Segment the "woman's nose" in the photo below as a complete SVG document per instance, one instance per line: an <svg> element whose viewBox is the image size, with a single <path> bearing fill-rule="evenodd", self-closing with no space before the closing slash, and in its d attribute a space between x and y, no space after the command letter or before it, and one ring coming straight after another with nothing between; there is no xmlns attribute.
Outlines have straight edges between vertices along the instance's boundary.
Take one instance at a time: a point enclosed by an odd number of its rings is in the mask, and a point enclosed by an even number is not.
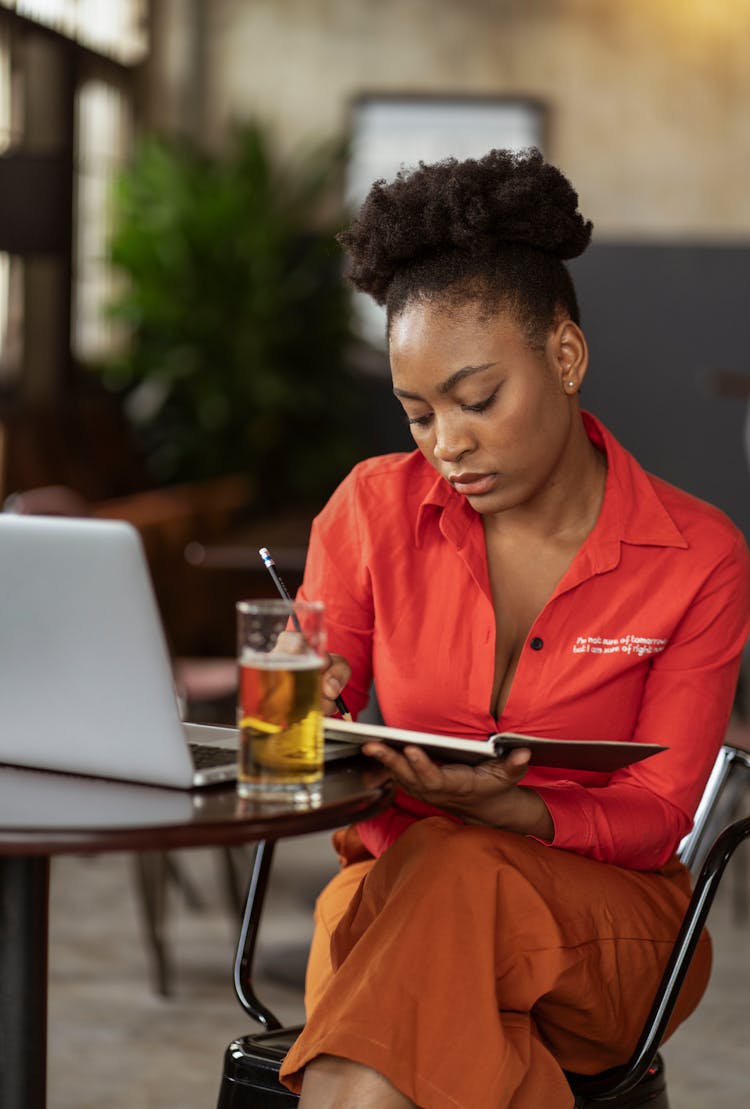
<svg viewBox="0 0 750 1109"><path fill-rule="evenodd" d="M447 420L436 420L435 433L434 456L439 461L448 463L457 461L460 457L472 449L474 445L473 438L461 421Z"/></svg>

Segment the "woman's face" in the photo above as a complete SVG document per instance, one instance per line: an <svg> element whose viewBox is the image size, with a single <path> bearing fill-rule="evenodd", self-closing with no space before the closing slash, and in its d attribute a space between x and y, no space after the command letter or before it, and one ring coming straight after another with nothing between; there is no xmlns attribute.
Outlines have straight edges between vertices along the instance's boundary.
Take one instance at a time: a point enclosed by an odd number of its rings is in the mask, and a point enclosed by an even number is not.
<svg viewBox="0 0 750 1109"><path fill-rule="evenodd" d="M505 311L488 314L475 301L464 304L410 303L390 324L390 355L394 392L404 408L415 443L428 462L482 515L535 504L553 496L577 463L576 446L580 424L576 394L586 367L586 346L579 328L567 319L554 326L542 347L532 347L523 328Z"/></svg>

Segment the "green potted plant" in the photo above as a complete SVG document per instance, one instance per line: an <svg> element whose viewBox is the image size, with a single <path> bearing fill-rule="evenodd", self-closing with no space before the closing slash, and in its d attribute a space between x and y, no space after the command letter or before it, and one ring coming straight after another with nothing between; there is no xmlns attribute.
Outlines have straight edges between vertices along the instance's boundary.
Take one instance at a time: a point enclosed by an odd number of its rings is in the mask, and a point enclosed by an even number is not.
<svg viewBox="0 0 750 1109"><path fill-rule="evenodd" d="M331 219L343 151L317 148L284 163L272 155L268 136L255 123L238 128L225 155L212 157L183 141L145 140L117 184L111 260L127 279L111 313L128 326L132 339L127 352L101 369L107 386L120 391L156 484L201 480L228 473L248 472L255 478L261 503L268 507L291 500L307 504L320 502L357 456L356 435L357 384L344 364L350 337L350 302L339 271L339 253L333 237L341 222Z"/></svg>

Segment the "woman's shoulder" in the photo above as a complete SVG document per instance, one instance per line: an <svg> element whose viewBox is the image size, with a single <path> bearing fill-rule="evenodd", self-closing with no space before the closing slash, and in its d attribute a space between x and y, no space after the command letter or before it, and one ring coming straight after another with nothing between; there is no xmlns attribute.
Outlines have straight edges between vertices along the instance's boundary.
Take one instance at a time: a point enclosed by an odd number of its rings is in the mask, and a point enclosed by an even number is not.
<svg viewBox="0 0 750 1109"><path fill-rule="evenodd" d="M648 478L658 498L690 546L711 550L718 555L739 549L745 552L747 548L745 537L741 530L722 509L649 472Z"/></svg>
<svg viewBox="0 0 750 1109"><path fill-rule="evenodd" d="M384 480L388 482L408 482L422 474L430 484L434 481L436 472L426 461L420 451L415 450L408 452L396 452L370 457L361 461L355 465L346 480L353 479L358 482L378 482Z"/></svg>
<svg viewBox="0 0 750 1109"><path fill-rule="evenodd" d="M316 519L316 528L327 532L344 526L355 529L362 539L367 534L401 531L411 526L418 513L420 505L439 477L418 451L386 454L368 458L356 464L336 489Z"/></svg>
<svg viewBox="0 0 750 1109"><path fill-rule="evenodd" d="M703 552L711 562L734 554L743 559L747 558L747 544L744 534L731 518L717 506L649 471L619 442L608 428L592 413L582 412L588 436L597 447L604 448L614 475L613 489L619 489L622 498L620 509L632 534L639 536L666 537L668 545L682 546L693 552Z"/></svg>
<svg viewBox="0 0 750 1109"><path fill-rule="evenodd" d="M436 481L436 472L418 451L392 453L371 457L356 464L334 493L331 500L344 498L349 501L355 501L362 508L374 507L379 511L387 510L389 506L403 505L404 501L421 501Z"/></svg>

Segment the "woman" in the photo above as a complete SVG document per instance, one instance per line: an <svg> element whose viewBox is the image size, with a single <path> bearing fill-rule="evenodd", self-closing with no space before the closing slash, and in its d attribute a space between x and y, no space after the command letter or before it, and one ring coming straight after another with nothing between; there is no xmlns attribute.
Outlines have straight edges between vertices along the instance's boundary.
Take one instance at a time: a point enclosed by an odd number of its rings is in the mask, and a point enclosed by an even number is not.
<svg viewBox="0 0 750 1109"><path fill-rule="evenodd" d="M648 474L578 402L589 358L566 260L583 252L592 233L568 181L537 152L494 151L478 161L444 161L374 185L353 227L338 237L351 257L351 281L385 306L394 390L410 425L418 451L368 460L355 468L314 523L302 595L326 602L332 662L323 682L328 712L341 688L355 714L363 708L373 675L386 724L476 738L498 729L567 738L657 741L669 750L612 775L528 768L523 750L476 767L434 764L416 747L399 754L376 742L366 748L399 787L391 810L334 837L344 867L320 897L307 983L308 1023L281 1070L305 1108L556 1109L574 1105L563 1071L594 1072L624 1061L631 1053L689 897L688 874L675 858L724 734L748 627L750 588L747 545L721 512ZM671 1026L691 1012L708 982L710 949L704 937Z"/></svg>

